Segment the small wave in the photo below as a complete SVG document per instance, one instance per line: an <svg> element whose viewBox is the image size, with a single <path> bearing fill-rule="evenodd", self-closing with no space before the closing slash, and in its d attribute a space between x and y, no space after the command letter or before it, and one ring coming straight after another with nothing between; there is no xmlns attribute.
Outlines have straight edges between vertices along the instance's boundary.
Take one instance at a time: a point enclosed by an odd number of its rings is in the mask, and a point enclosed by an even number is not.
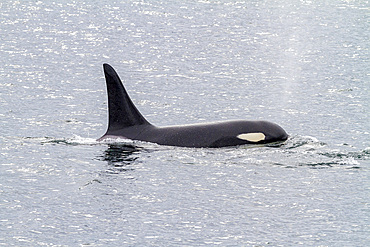
<svg viewBox="0 0 370 247"><path fill-rule="evenodd" d="M61 144L70 145L94 145L99 143L94 139L92 138L86 138L76 135L71 138L67 138L57 139L57 138L45 141L44 144L47 143Z"/></svg>
<svg viewBox="0 0 370 247"><path fill-rule="evenodd" d="M366 160L370 159L370 150L368 147L367 149L360 151L354 151L342 152L336 151L319 153L322 155L330 158L334 158L345 159L343 158L352 159L350 158L357 160Z"/></svg>
<svg viewBox="0 0 370 247"><path fill-rule="evenodd" d="M110 144L132 144L135 142L129 139L115 138L109 139L111 138L109 138L102 141L97 141L96 139L83 137L76 135L72 136L74 137L68 138L53 138L49 137L39 138L30 138L34 140L38 140L43 144L54 144L75 145L91 145Z"/></svg>
<svg viewBox="0 0 370 247"><path fill-rule="evenodd" d="M369 148L357 151L343 149L341 150L336 149L314 137L308 136L297 136L290 137L283 145L282 144L276 152L283 154L286 158L286 162L281 162L276 165L285 166L289 168L306 166L315 169L319 169L342 166L351 169L357 169L361 168L363 161L370 159L370 150Z"/></svg>
<svg viewBox="0 0 370 247"><path fill-rule="evenodd" d="M322 161L318 158L312 158L312 160L307 162L303 162L298 165L301 166L307 166L313 168L319 169L320 168L326 168L338 166L347 166L347 168L354 168L359 169L360 167L360 162L352 158L344 159L343 158L337 159L331 159Z"/></svg>
<svg viewBox="0 0 370 247"><path fill-rule="evenodd" d="M327 145L327 144L318 140L317 138L309 136L300 136L296 135L298 136L293 136L288 139L283 147L283 148L287 149L306 148L312 149L313 148L319 148Z"/></svg>

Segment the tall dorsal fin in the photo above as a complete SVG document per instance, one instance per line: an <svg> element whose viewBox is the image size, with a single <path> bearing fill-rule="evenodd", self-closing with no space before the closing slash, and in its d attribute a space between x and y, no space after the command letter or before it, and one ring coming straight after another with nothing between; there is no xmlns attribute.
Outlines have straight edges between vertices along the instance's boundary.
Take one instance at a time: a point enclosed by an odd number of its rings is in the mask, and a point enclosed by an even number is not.
<svg viewBox="0 0 370 247"><path fill-rule="evenodd" d="M109 119L107 134L114 131L128 127L139 125L150 124L141 114L135 106L131 100L124 87L118 75L114 69L108 64L104 64L103 66L106 80L108 97L108 101Z"/></svg>

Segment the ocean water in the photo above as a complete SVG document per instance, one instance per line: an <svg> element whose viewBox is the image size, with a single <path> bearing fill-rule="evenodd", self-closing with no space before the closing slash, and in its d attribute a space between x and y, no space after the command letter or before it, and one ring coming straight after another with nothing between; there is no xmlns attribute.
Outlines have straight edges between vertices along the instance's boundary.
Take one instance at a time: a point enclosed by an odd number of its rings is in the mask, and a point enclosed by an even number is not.
<svg viewBox="0 0 370 247"><path fill-rule="evenodd" d="M0 127L0 246L352 246L368 246L370 242L370 161L369 26L370 1L333 0L319 1L281 1L273 0L251 1L83 1L5 1L0 2ZM107 122L107 100L102 63L108 63L115 67L135 104L150 122L159 126L235 119L266 120L277 123L289 133L290 137L284 144L244 146L215 149L202 149L171 147L129 140L119 140L99 143L95 140L105 133Z"/></svg>

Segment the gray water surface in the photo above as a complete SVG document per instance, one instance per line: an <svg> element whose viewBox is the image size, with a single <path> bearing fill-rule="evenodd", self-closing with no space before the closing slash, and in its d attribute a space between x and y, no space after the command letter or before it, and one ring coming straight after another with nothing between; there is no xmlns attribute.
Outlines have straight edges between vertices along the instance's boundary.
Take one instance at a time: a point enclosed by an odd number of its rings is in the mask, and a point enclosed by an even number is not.
<svg viewBox="0 0 370 247"><path fill-rule="evenodd" d="M7 246L302 246L368 246L370 242L369 215L370 162L369 25L370 6L368 1L165 1L7 1L0 2L0 127L0 245ZM105 133L107 122L107 101L102 63L108 63L115 67L137 107L150 122L159 126L234 119L267 120L281 125L291 136L285 143L212 149L179 148L126 140L99 143L94 141Z"/></svg>

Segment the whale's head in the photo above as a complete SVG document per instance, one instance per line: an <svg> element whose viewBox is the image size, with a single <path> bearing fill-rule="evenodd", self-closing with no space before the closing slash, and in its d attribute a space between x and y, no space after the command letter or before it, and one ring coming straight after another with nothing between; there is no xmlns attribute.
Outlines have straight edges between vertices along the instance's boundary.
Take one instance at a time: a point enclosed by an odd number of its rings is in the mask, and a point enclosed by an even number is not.
<svg viewBox="0 0 370 247"><path fill-rule="evenodd" d="M288 135L283 128L278 125L277 124L266 121L257 121L252 124L250 122L246 122L245 125L245 131L237 135L237 138L241 140L247 141L251 143L267 143L279 141L283 141L287 140L289 136Z"/></svg>

